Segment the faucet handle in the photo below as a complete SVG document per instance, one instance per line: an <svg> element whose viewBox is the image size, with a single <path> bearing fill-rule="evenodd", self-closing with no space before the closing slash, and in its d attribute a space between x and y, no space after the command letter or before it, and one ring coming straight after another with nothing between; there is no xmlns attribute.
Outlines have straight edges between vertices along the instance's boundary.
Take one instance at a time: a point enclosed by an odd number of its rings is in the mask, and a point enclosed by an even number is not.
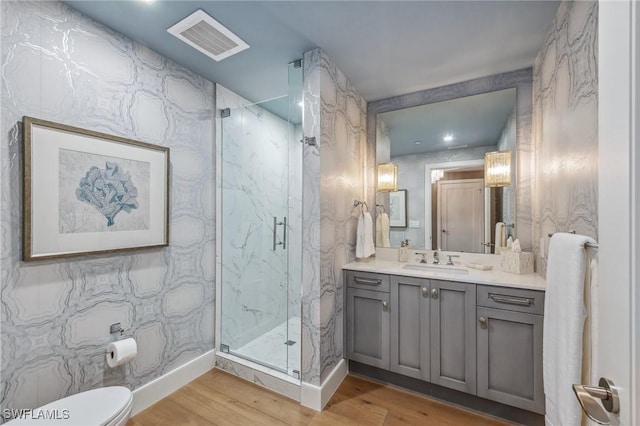
<svg viewBox="0 0 640 426"><path fill-rule="evenodd" d="M453 266L454 264L452 258L458 258L461 256L459 255L446 255L448 256L448 260L447 265L449 266Z"/></svg>

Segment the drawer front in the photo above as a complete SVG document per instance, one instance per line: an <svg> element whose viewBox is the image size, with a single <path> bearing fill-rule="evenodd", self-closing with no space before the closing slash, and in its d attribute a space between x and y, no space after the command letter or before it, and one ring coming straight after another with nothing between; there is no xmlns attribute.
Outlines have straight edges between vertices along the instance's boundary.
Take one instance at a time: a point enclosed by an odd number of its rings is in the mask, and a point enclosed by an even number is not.
<svg viewBox="0 0 640 426"><path fill-rule="evenodd" d="M389 275L356 271L347 271L347 287L368 290L384 292L389 292L390 285L389 282Z"/></svg>
<svg viewBox="0 0 640 426"><path fill-rule="evenodd" d="M491 308L542 315L544 312L544 292L505 287L497 287L477 285L477 305Z"/></svg>

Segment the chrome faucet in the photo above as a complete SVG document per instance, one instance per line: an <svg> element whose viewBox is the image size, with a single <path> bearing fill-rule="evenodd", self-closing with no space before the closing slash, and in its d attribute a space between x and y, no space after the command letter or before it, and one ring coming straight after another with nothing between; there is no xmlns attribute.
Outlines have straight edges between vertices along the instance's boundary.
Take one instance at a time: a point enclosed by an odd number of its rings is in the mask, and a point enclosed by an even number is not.
<svg viewBox="0 0 640 426"><path fill-rule="evenodd" d="M426 255L426 253L422 253L422 257L419 263L426 264L427 262L425 257Z"/></svg>
<svg viewBox="0 0 640 426"><path fill-rule="evenodd" d="M440 264L439 253L440 249L436 249L434 252L434 257L433 264Z"/></svg>
<svg viewBox="0 0 640 426"><path fill-rule="evenodd" d="M461 256L459 255L446 255L448 256L448 260L447 265L450 266L454 266L454 264L452 258L458 258Z"/></svg>

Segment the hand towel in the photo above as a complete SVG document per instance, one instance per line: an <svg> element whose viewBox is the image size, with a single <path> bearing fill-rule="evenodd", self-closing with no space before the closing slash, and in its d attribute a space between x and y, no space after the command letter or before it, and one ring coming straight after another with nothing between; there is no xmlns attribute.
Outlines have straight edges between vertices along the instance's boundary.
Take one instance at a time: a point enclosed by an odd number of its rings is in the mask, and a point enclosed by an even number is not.
<svg viewBox="0 0 640 426"><path fill-rule="evenodd" d="M375 253L375 250L373 236L373 222L370 213L367 211L361 213L358 220L357 230L356 251L356 258L366 258Z"/></svg>
<svg viewBox="0 0 640 426"><path fill-rule="evenodd" d="M582 415L580 406L572 390L572 384L581 383L582 359L582 346L583 328L586 314L584 303L585 279L587 263L587 254L584 245L588 242L594 242L590 237L565 233L555 233L552 238L550 244L547 271L547 286L545 296L543 338L543 374L546 409L545 422L547 426L580 425Z"/></svg>
<svg viewBox="0 0 640 426"><path fill-rule="evenodd" d="M495 228L495 237L494 254L500 254L500 247L506 247L505 236L505 224L502 222L497 222Z"/></svg>
<svg viewBox="0 0 640 426"><path fill-rule="evenodd" d="M381 212L377 214L376 223L376 247L390 247L389 217L385 212Z"/></svg>

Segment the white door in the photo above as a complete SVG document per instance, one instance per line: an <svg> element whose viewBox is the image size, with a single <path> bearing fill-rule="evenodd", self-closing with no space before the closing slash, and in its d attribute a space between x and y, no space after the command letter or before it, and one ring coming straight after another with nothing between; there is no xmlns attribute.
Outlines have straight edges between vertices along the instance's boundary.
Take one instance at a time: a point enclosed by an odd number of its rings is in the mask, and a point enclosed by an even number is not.
<svg viewBox="0 0 640 426"><path fill-rule="evenodd" d="M638 272L640 264L639 212L640 186L638 123L639 82L638 73L638 4L630 0L599 3L598 63L599 87L599 110L598 115L599 137L598 195L599 199L598 219L599 259L599 291L595 298L598 311L597 344L594 348L594 377L606 377L614 382L620 395L620 414L609 414L613 424L628 425L640 425L640 325Z"/></svg>
<svg viewBox="0 0 640 426"><path fill-rule="evenodd" d="M462 180L440 180L437 184L437 221L438 247L446 251L483 252L482 243L484 239L484 179L464 179Z"/></svg>

